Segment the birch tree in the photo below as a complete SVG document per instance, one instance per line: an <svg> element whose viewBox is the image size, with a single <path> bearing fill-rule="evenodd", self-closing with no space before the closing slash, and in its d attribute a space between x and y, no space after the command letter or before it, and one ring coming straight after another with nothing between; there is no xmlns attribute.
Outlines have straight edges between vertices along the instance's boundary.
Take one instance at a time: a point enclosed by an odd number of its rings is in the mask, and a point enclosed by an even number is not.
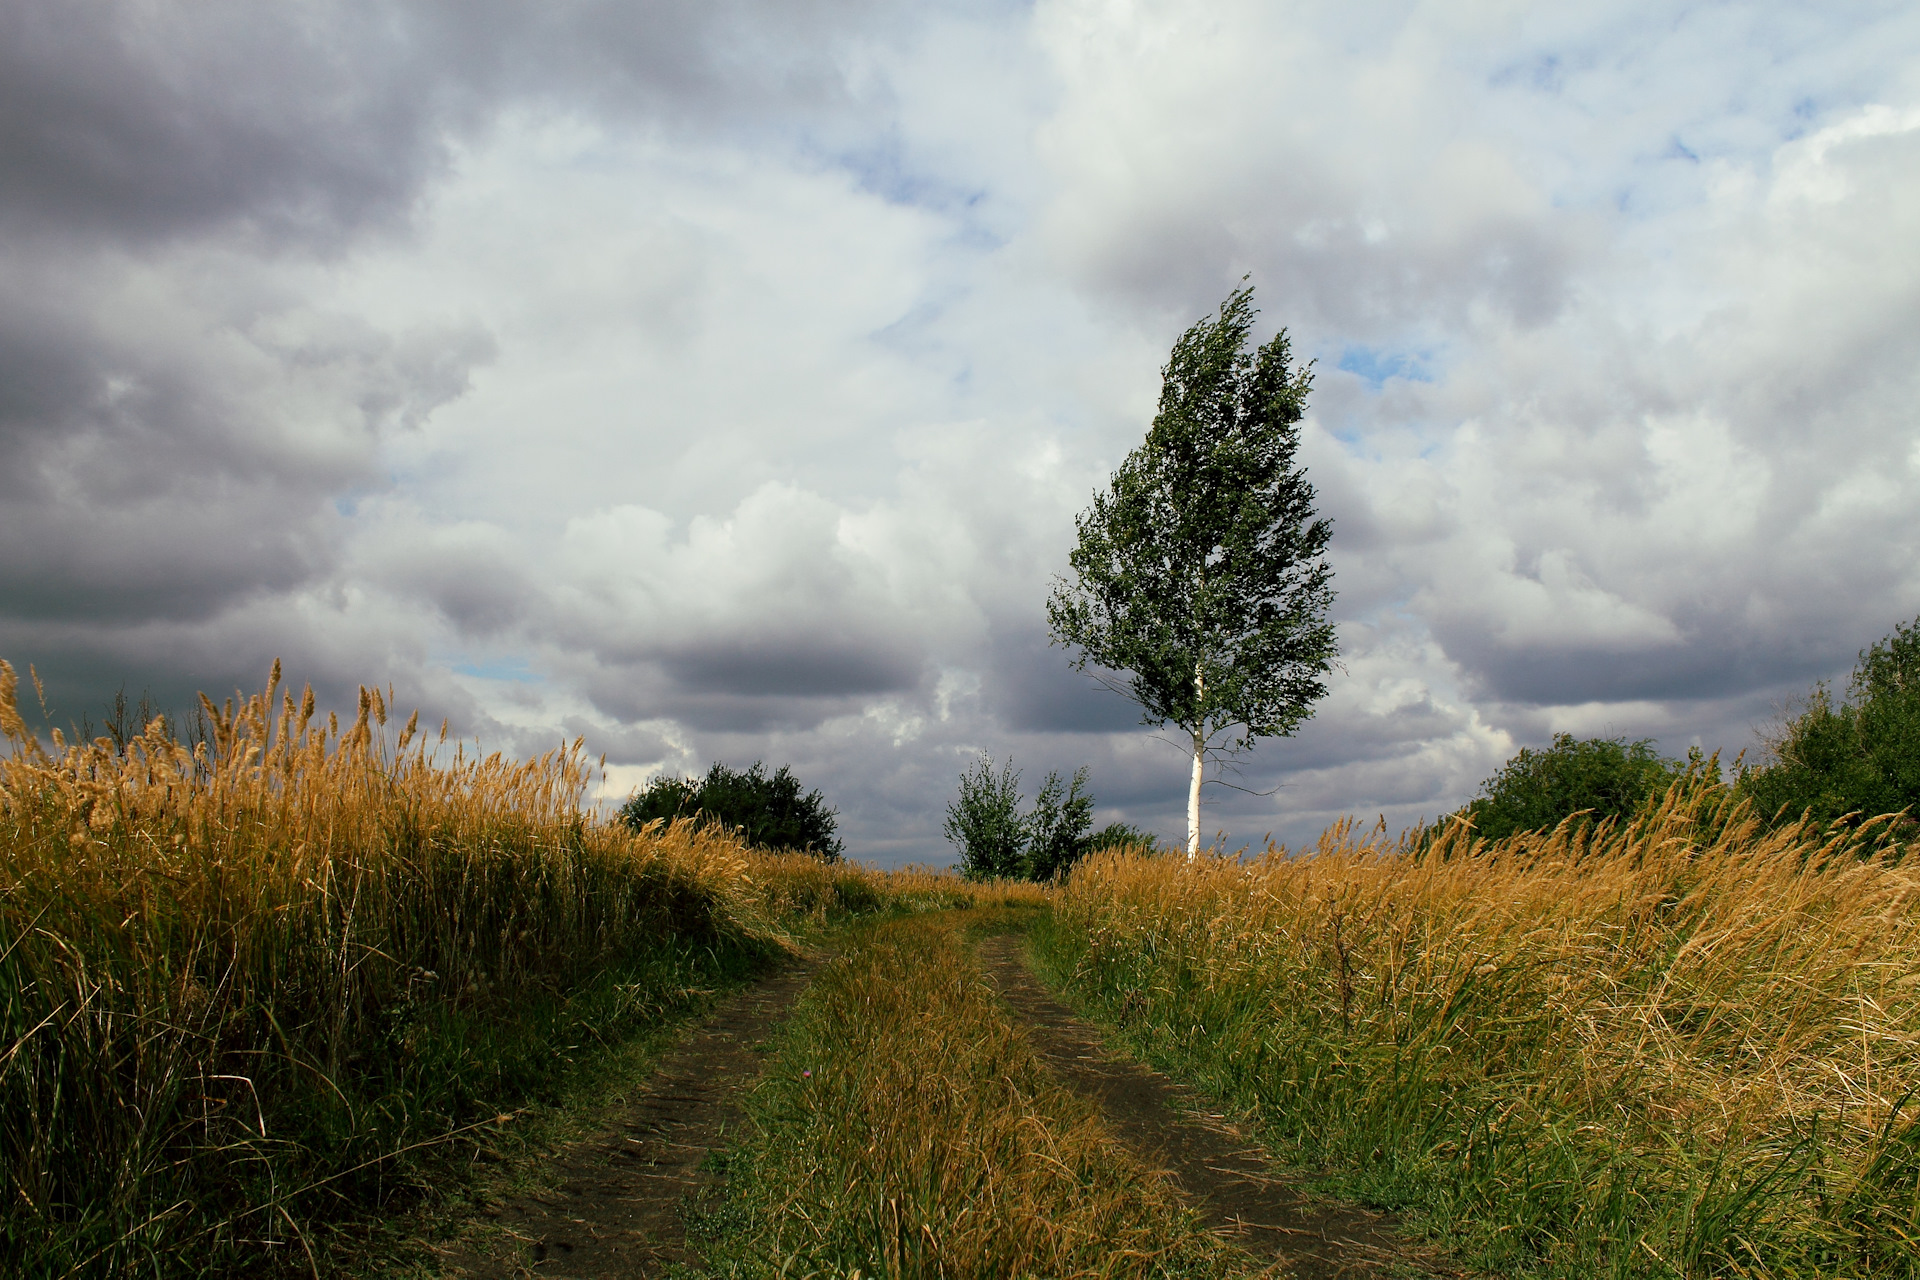
<svg viewBox="0 0 1920 1280"><path fill-rule="evenodd" d="M1315 491L1294 460L1312 369L1293 365L1286 331L1254 350L1252 288L1244 285L1176 341L1165 369L1157 411L1147 435L1075 521L1079 539L1069 558L1072 578L1057 578L1047 607L1052 641L1076 650L1075 669L1092 664L1140 705L1146 726L1176 725L1190 739L1192 759L1188 803L1188 856L1199 850L1201 790L1209 758L1250 748L1258 738L1292 735L1327 691L1325 680L1337 655L1335 632L1325 618L1334 595L1326 559L1332 526L1314 512Z"/></svg>

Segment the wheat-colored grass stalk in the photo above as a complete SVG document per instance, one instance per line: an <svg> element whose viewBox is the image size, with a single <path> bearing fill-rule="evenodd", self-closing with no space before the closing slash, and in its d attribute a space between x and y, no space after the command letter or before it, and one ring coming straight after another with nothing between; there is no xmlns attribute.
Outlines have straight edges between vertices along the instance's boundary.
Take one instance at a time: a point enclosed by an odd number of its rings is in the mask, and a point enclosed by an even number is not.
<svg viewBox="0 0 1920 1280"><path fill-rule="evenodd" d="M1103 1278L1240 1274L1230 1254L1179 1203L1174 1194L1108 1134L1092 1104L1053 1081L980 971L963 933L970 922L994 920L992 909L890 922L865 931L814 981L752 1107L760 1128L734 1196L744 1201L753 1229L723 1247L752 1274L991 1280L1011 1276ZM983 901L1042 903L1040 889L975 886Z"/></svg>
<svg viewBox="0 0 1920 1280"><path fill-rule="evenodd" d="M276 1258L305 1261L319 1225L376 1211L412 1194L419 1154L537 1094L577 1044L655 1020L706 985L715 965L773 953L810 918L940 895L939 886L748 849L726 833L685 823L634 833L582 807L593 768L578 740L527 762L475 751L388 721L393 692L363 687L351 722L318 717L312 690L284 691L277 665L262 694L204 705L210 740L189 750L158 720L126 743L36 741L19 712L14 669L0 662L0 730L10 742L0 781L0 1273L109 1275L128 1270L253 1273Z"/></svg>
<svg viewBox="0 0 1920 1280"><path fill-rule="evenodd" d="M1343 823L1306 851L1275 848L1248 863L1103 856L1079 868L1061 897L1049 952L1080 990L1262 1112L1298 1160L1343 1169L1349 1189L1422 1207L1481 1244L1503 1266L1619 1269L1621 1274L1910 1274L1915 1267L1920 1135L1911 1122L1920 1068L1920 879L1895 848L1857 829L1768 828L1724 796L1684 783L1638 819L1481 841L1462 823L1431 841L1390 841Z"/></svg>

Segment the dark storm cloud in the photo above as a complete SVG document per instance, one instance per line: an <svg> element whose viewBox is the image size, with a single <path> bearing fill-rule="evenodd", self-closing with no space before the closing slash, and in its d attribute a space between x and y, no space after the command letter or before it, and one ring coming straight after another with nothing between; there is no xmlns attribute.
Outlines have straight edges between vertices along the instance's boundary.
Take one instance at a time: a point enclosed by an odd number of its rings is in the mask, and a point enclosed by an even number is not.
<svg viewBox="0 0 1920 1280"><path fill-rule="evenodd" d="M826 697L896 692L916 685L920 666L909 654L875 649L868 642L857 647L822 644L820 637L797 635L770 637L758 643L744 643L732 638L711 638L698 645L661 655L660 667L676 685L698 694L720 691L750 695L770 694L792 697Z"/></svg>
<svg viewBox="0 0 1920 1280"><path fill-rule="evenodd" d="M398 682L399 706L420 708L422 721L436 725L443 716L469 728L486 721L462 692L420 668L419 656L386 636L340 626L315 631L272 599L261 599L213 616L106 627L85 623L19 621L0 615L0 656L12 662L24 680L30 664L45 686L51 725L63 727L89 717L96 723L117 690L133 701L145 696L178 726L193 715L203 691L217 703L236 695L242 698L261 692L277 660L291 690L311 684L321 707L352 717L359 684Z"/></svg>
<svg viewBox="0 0 1920 1280"><path fill-rule="evenodd" d="M1568 643L1514 651L1486 643L1483 633L1450 636L1445 628L1435 629L1447 648L1474 675L1482 696L1522 705L1562 705L1593 702L1661 701L1735 696L1787 682L1811 682L1831 671L1833 653L1802 657L1771 639L1735 649L1706 641L1666 651L1620 652Z"/></svg>
<svg viewBox="0 0 1920 1280"><path fill-rule="evenodd" d="M181 6L114 2L0 7L0 311L0 599L10 620L102 626L199 619L317 585L341 567L341 536L357 500L388 485L374 458L382 434L411 429L466 390L471 370L494 356L493 337L480 329L387 333L360 319L315 311L282 271L308 254L335 260L367 237L403 231L453 152L515 103L615 113L637 127L723 128L842 97L829 47L863 5L356 3L269 7L212 0ZM513 624L532 593L526 580L458 546L440 548L442 564L394 547L384 580L431 601L463 632L485 635Z"/></svg>
<svg viewBox="0 0 1920 1280"><path fill-rule="evenodd" d="M354 323L303 324L289 333L274 314L208 315L182 292L156 303L127 303L92 269L75 265L64 271L0 260L0 277L25 287L26 304L10 312L0 308L0 457L5 477L0 508L0 591L12 616L96 621L201 617L263 592L285 592L330 568L340 519L328 500L343 489L379 484L372 453L381 433L405 429L466 388L469 367L489 354L485 336L459 332L392 337Z"/></svg>
<svg viewBox="0 0 1920 1280"><path fill-rule="evenodd" d="M605 756L613 760L656 760L673 753L672 745L664 735L650 729L628 727L614 728L580 717L566 717L561 722L561 728L568 737L582 739L588 753L594 757Z"/></svg>
<svg viewBox="0 0 1920 1280"><path fill-rule="evenodd" d="M770 106L832 100L839 89L822 45L867 6L854 4L588 3L530 6L508 3L338 3L291 7L209 0L187 6L104 3L8 6L0 20L0 220L69 237L137 241L222 227L244 227L271 244L337 245L361 230L403 225L426 182L446 164L449 141L483 127L502 105L527 98L672 115L694 123L738 121Z"/></svg>
<svg viewBox="0 0 1920 1280"><path fill-rule="evenodd" d="M854 684L870 683L874 672L856 659L836 661L806 673L812 691L784 687L769 679L770 672L733 669L748 680L747 688L735 688L707 679L701 684L684 683L662 664L645 662L611 666L573 661L582 691L598 714L628 723L670 718L697 732L717 734L748 734L809 731L837 716L858 714L864 702L860 694L832 689L822 676L855 677ZM724 636L715 636L716 643L725 644Z"/></svg>
<svg viewBox="0 0 1920 1280"><path fill-rule="evenodd" d="M67 235L143 239L244 219L275 239L324 239L403 216L423 176L439 161L451 104L440 76L418 77L419 65L384 6L339 6L330 12L214 2L179 6L115 4L9 6L0 19L0 210L12 225L52 227Z"/></svg>
<svg viewBox="0 0 1920 1280"><path fill-rule="evenodd" d="M1048 644L1045 633L1035 627L1014 625L996 631L984 656L986 701L999 722L1020 733L1123 733L1140 727L1140 707L1124 692L1116 692L1099 682L1091 666L1085 674L1072 672L1069 651ZM1125 676L1106 672L1111 681L1124 691Z"/></svg>

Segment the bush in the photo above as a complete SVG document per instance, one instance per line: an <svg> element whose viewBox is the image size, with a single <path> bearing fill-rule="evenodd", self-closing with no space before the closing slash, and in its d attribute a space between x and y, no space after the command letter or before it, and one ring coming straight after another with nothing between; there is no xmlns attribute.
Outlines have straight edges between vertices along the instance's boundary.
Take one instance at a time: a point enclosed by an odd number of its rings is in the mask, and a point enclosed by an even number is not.
<svg viewBox="0 0 1920 1280"><path fill-rule="evenodd" d="M1863 817L1899 812L1920 805L1920 618L1912 624L1898 624L1893 633L1862 652L1849 682L1847 699L1836 704L1824 683L1815 687L1801 713L1783 722L1770 743L1774 764L1742 771L1736 786L1764 814L1797 821L1803 814L1823 823L1854 815Z"/></svg>
<svg viewBox="0 0 1920 1280"><path fill-rule="evenodd" d="M1482 795L1436 826L1436 832L1460 817L1470 821L1478 834L1488 839L1501 839L1519 832L1551 828L1576 813L1588 810L1592 820L1629 817L1650 797L1661 795L1686 769L1681 763L1659 757L1649 738L1628 743L1624 738L1578 739L1561 732L1546 749L1522 748L1501 770L1482 784Z"/></svg>
<svg viewBox="0 0 1920 1280"><path fill-rule="evenodd" d="M949 806L942 833L961 851L961 873L970 880L1019 877L1027 837L1026 824L1020 814L1019 775L1009 759L996 776L991 758L983 754L973 767L960 774L958 798Z"/></svg>
<svg viewBox="0 0 1920 1280"><path fill-rule="evenodd" d="M1095 832L1086 839L1084 853L1090 853L1112 849L1151 854L1157 851L1160 844L1159 838L1156 834L1124 822L1113 822Z"/></svg>
<svg viewBox="0 0 1920 1280"><path fill-rule="evenodd" d="M1057 772L1049 772L1030 813L1021 814L1020 775L1009 758L996 775L991 758L984 755L959 780L959 795L949 808L942 832L960 850L962 874L969 879L1050 879L1068 868L1087 851L1094 798L1084 791L1088 771L1082 767L1064 782Z"/></svg>
<svg viewBox="0 0 1920 1280"><path fill-rule="evenodd" d="M762 763L757 761L743 772L716 761L703 779L660 777L630 798L620 810L620 818L637 832L651 822L690 818L721 825L737 833L750 846L772 850L790 849L810 853L829 861L837 861L845 847L835 836L837 812L826 807L820 791L804 793L787 765L769 776Z"/></svg>
<svg viewBox="0 0 1920 1280"><path fill-rule="evenodd" d="M1057 772L1050 772L1036 799L1034 809L1026 821L1028 836L1024 870L1025 877L1034 881L1049 880L1067 869L1086 851L1094 799L1083 791L1088 771L1083 766L1064 785Z"/></svg>

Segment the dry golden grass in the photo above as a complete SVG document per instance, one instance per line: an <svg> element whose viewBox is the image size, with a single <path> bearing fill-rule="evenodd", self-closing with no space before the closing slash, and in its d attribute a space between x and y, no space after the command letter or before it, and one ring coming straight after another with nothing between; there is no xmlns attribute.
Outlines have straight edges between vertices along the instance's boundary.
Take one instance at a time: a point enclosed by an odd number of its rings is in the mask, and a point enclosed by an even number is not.
<svg viewBox="0 0 1920 1280"><path fill-rule="evenodd" d="M1800 827L1769 831L1727 802L1682 785L1636 822L1478 842L1464 826L1423 848L1336 828L1299 855L1278 848L1251 862L1107 856L1080 867L1062 894L1046 950L1068 981L1165 1053L1257 1108L1297 1160L1336 1169L1348 1191L1426 1213L1490 1263L1531 1275L1912 1275L1920 1261L1920 1133L1911 1121L1920 1071L1920 879L1894 849L1863 858L1859 835Z"/></svg>
<svg viewBox="0 0 1920 1280"><path fill-rule="evenodd" d="M423 741L414 722L387 727L387 694L363 689L354 721L318 720L310 690L292 698L272 679L263 694L207 709L213 741L190 752L157 723L122 748L109 740L42 747L25 730L13 670L0 662L0 728L13 744L0 775L0 1117L0 1273L48 1275L308 1271L325 1252L326 1224L401 1204L415 1191L423 1155L465 1131L477 1136L553 1086L557 1067L602 1041L654 1023L785 945L790 931L833 914L938 898L939 885L749 850L725 834L681 824L637 835L582 812L591 767L577 742L527 763Z"/></svg>
<svg viewBox="0 0 1920 1280"><path fill-rule="evenodd" d="M1092 1105L1052 1080L983 976L962 934L968 924L993 922L996 912L975 910L883 923L861 931L815 981L796 1015L754 1103L760 1136L749 1145L750 1166L736 1171L738 1205L750 1222L720 1246L734 1269L720 1274L988 1280L1019 1276L1074 1277L1212 1276L1231 1270L1228 1254L1104 1130ZM1036 905L1043 890L981 886L982 905L1001 897Z"/></svg>

